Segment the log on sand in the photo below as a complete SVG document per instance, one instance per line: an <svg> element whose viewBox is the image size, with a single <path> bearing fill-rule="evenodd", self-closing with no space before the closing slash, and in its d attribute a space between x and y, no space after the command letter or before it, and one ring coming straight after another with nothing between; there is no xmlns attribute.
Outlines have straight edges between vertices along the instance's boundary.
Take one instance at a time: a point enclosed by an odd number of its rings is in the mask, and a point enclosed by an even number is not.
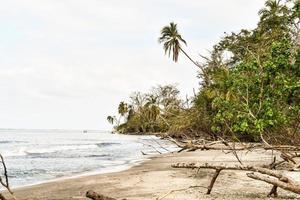
<svg viewBox="0 0 300 200"><path fill-rule="evenodd" d="M0 200L7 200L4 196L0 193Z"/></svg>
<svg viewBox="0 0 300 200"><path fill-rule="evenodd" d="M117 199L105 196L97 193L92 190L90 190L86 192L86 197L87 197L93 200L117 200Z"/></svg>
<svg viewBox="0 0 300 200"><path fill-rule="evenodd" d="M221 165L214 165L206 163L204 164L190 162L192 163L177 163L172 165L173 168L178 168L201 169L214 169L215 173L207 189L207 194L210 194L214 184L218 176L222 170L237 170L248 171L252 172L250 173L245 174L250 178L257 180L263 181L272 185L274 186L268 196L272 195L277 196L277 187L279 187L285 190L293 192L297 194L300 194L300 183L298 183L292 180L277 170L273 170L261 167L248 165L237 165L233 166Z"/></svg>

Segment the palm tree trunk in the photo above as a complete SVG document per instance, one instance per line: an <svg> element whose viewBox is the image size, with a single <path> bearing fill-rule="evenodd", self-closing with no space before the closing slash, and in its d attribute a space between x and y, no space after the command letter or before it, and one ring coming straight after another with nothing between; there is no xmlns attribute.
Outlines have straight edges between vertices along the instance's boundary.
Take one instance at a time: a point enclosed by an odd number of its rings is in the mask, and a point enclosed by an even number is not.
<svg viewBox="0 0 300 200"><path fill-rule="evenodd" d="M204 66L202 66L193 60L181 47L179 47L180 49L189 60L199 68L201 72L204 77L204 81L207 77L207 75L203 67Z"/></svg>
<svg viewBox="0 0 300 200"><path fill-rule="evenodd" d="M189 60L199 68L200 68L203 73L203 67L201 66L190 57L181 47L179 47L180 49Z"/></svg>

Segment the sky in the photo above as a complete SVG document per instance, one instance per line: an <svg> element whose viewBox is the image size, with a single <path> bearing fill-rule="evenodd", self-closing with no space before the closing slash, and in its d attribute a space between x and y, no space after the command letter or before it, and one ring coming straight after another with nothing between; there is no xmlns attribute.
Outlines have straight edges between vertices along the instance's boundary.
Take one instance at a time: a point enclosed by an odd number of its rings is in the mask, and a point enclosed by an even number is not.
<svg viewBox="0 0 300 200"><path fill-rule="evenodd" d="M162 47L157 41L162 27L173 21L178 23L178 29L188 43L185 49L195 60L201 61L199 54L207 55L212 46L219 41L225 32L237 31L243 28L250 29L255 27L258 21L257 11L264 5L264 0L129 0L10 0L1 2L0 15L0 128L69 129L93 129L108 130L112 128L106 121L106 116L115 114L119 102L128 100L129 95L135 91L146 91L157 84L177 84L182 96L193 94L193 88L197 90L199 82L197 78L197 68L184 57L180 55L178 63L173 63L164 53Z"/></svg>

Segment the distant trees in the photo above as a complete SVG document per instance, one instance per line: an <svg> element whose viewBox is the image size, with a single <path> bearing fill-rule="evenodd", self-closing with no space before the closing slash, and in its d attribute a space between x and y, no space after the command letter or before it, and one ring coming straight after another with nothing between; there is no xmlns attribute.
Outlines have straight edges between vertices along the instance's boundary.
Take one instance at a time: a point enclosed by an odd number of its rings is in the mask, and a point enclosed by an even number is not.
<svg viewBox="0 0 300 200"><path fill-rule="evenodd" d="M125 117L124 122L117 126L116 130L120 132L138 133L155 132L163 132L168 130L170 125L168 121L175 115L176 115L176 111L182 109L182 102L179 98L179 92L177 88L173 85L169 85L163 86L159 85L151 90L150 92L143 94L139 92L133 93L130 98L130 103L121 102L119 105L119 115Z"/></svg>
<svg viewBox="0 0 300 200"><path fill-rule="evenodd" d="M113 125L116 121L116 118L112 116L107 116L107 121L111 124Z"/></svg>
<svg viewBox="0 0 300 200"><path fill-rule="evenodd" d="M124 116L128 111L128 106L126 102L125 104L122 100L122 103L121 101L118 107L118 112L123 118Z"/></svg>

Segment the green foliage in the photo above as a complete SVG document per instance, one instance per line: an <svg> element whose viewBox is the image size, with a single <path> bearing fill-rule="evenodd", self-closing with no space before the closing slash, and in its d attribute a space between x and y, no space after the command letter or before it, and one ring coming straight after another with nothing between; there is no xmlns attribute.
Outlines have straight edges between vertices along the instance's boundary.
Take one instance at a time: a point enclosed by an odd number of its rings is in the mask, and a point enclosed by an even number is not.
<svg viewBox="0 0 300 200"><path fill-rule="evenodd" d="M118 132L127 133L135 133L164 132L169 130L170 125L169 123L174 116L182 109L182 102L179 98L179 91L175 86L171 85L164 86L158 86L154 88L149 92L144 94L137 92L131 95L130 100L131 98L131 103L120 102L118 109L120 116L125 117L125 122L119 125L115 128Z"/></svg>
<svg viewBox="0 0 300 200"><path fill-rule="evenodd" d="M223 38L214 48L212 55L212 59L206 64L209 75L209 83L204 85L200 93L207 101L204 106L210 111L212 122L212 131L218 134L224 134L231 135L235 138L251 138L254 140L258 140L262 134L267 134L271 137L276 138L284 130L291 130L291 125L299 123L299 82L300 78L299 55L299 39L294 39L299 37L299 32L295 32L295 28L299 27L299 18L290 7L288 4L281 4L280 1L270 0L266 2L266 7L259 12L261 18L257 28L251 31L247 30L243 30L239 33L233 33ZM224 52L233 56L226 60L220 58ZM219 55L218 60L215 55ZM292 132L300 132L296 130Z"/></svg>
<svg viewBox="0 0 300 200"><path fill-rule="evenodd" d="M161 36L159 39L159 43L163 43L163 45L165 53L166 54L168 54L169 58L172 52L172 58L174 62L177 62L178 60L179 52L181 49L181 45L180 43L186 44L186 42L179 33L177 29L177 24L176 24L173 22L171 22L169 26L165 26L161 31Z"/></svg>
<svg viewBox="0 0 300 200"><path fill-rule="evenodd" d="M264 8L259 11L260 19L256 28L252 30L243 30L239 32L225 35L218 44L213 47L210 57L205 58L206 62L202 64L193 61L181 48L180 43L186 43L178 32L176 23L172 23L162 29L159 41L164 44L165 53L173 54L172 58L176 63L180 50L196 65L200 68L199 78L201 87L194 97L184 102L178 98L179 91L173 86L160 86L145 94L137 93L132 95L130 104L122 102L119 107L119 114L125 118L125 122L116 128L121 132L162 132L166 131L178 137L187 137L208 136L213 138L222 137L229 137L236 140L258 141L265 135L270 142L285 143L293 143L300 142L300 33L299 25L300 0L293 1L267 0Z"/></svg>

